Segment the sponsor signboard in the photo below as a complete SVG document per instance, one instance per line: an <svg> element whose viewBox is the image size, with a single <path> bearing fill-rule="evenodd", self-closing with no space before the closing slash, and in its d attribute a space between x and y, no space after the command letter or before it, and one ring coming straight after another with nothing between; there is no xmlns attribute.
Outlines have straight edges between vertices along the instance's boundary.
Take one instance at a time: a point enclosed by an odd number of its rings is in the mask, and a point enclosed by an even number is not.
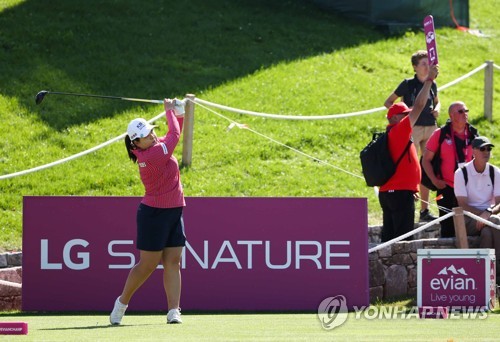
<svg viewBox="0 0 500 342"><path fill-rule="evenodd" d="M442 249L438 250L420 249L417 252L417 269L418 273L417 298L417 304L419 308L427 307L442 308L459 307L466 311L492 308L494 304L496 283L495 256L493 249Z"/></svg>
<svg viewBox="0 0 500 342"><path fill-rule="evenodd" d="M184 219L187 242L182 261L182 290L181 307L185 310L233 310L237 311L274 310L315 310L325 297L341 294L346 297L350 307L367 305L369 301L368 278L367 199L346 198L186 198L187 205L184 210ZM138 260L139 254L135 247L135 216L141 197L24 197L23 221L23 310L28 311L107 311L111 310L115 299L120 294L129 271ZM162 282L162 270L160 266L132 298L129 311L166 310L166 300Z"/></svg>

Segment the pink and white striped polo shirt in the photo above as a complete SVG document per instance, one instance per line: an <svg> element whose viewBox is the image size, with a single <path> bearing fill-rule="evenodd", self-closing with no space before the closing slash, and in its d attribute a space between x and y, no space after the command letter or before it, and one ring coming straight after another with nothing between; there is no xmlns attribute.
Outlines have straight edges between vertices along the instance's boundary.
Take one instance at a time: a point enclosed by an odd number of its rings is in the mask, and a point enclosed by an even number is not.
<svg viewBox="0 0 500 342"><path fill-rule="evenodd" d="M177 159L173 156L173 152L180 138L183 122L183 118L176 118L173 110L166 111L166 117L168 125L168 133L163 137L159 138L157 142L146 150L133 150L134 155L136 155L140 173L140 176L145 188L145 194L141 203L152 207L161 208L172 208L185 206L183 190L180 178L180 173Z"/></svg>

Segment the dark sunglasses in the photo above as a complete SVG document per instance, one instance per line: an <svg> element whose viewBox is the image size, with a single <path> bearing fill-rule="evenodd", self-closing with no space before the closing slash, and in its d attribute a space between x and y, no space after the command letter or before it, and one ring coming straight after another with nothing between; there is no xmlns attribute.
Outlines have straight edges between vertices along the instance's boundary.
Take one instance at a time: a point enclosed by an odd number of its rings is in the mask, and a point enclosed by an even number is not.
<svg viewBox="0 0 500 342"><path fill-rule="evenodd" d="M463 114L464 114L469 112L469 109L461 109L457 111L458 113Z"/></svg>
<svg viewBox="0 0 500 342"><path fill-rule="evenodd" d="M487 150L489 153L492 149L492 146L487 146L485 147L481 147L479 148L481 152L483 152Z"/></svg>

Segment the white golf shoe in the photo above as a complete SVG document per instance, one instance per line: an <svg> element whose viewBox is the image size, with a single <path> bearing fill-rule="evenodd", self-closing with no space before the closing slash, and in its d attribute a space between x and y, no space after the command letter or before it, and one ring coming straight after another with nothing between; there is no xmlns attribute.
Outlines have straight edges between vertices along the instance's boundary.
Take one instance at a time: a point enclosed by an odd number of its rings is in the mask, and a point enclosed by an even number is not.
<svg viewBox="0 0 500 342"><path fill-rule="evenodd" d="M110 323L114 325L118 325L120 324L123 317L128 306L129 305L122 304L119 300L120 297L118 297L115 302L113 310L110 315Z"/></svg>
<svg viewBox="0 0 500 342"><path fill-rule="evenodd" d="M167 318L167 324L178 324L182 323L180 308L176 309L172 309L168 311Z"/></svg>

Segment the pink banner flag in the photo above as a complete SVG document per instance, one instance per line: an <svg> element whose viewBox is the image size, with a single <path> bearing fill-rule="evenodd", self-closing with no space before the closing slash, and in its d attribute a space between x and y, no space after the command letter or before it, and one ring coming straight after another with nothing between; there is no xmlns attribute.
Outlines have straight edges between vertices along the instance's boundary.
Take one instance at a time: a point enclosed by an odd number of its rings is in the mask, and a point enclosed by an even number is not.
<svg viewBox="0 0 500 342"><path fill-rule="evenodd" d="M432 14L425 17L423 22L427 49L428 55L429 65L438 65L438 58L436 42L436 38L434 26L434 20Z"/></svg>

